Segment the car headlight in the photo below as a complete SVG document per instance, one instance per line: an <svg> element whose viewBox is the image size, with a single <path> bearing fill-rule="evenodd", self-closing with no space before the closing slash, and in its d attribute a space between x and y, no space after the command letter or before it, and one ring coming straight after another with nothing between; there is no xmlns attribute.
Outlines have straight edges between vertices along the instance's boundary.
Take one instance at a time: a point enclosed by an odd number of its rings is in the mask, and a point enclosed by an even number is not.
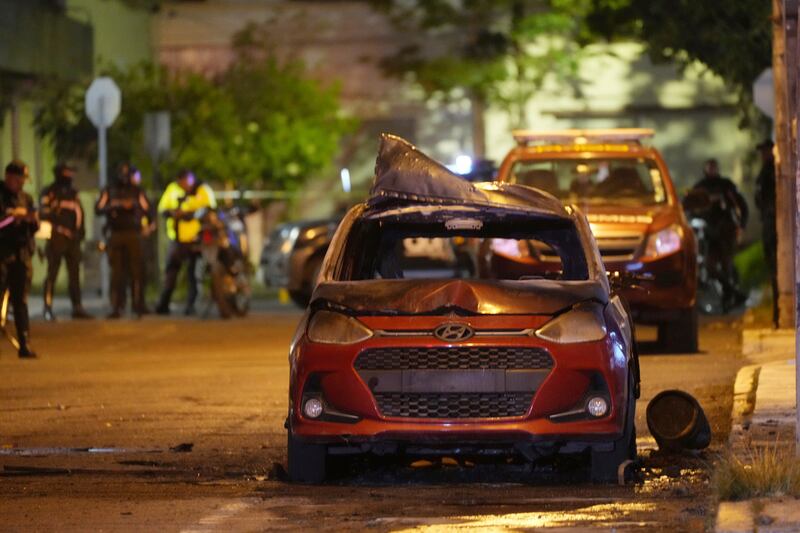
<svg viewBox="0 0 800 533"><path fill-rule="evenodd" d="M671 254L681 249L682 230L678 225L673 225L669 227L649 235L647 241L644 253L644 257L649 258L659 257Z"/></svg>
<svg viewBox="0 0 800 533"><path fill-rule="evenodd" d="M299 235L296 240L296 246L302 246L327 233L327 227L311 227L299 233Z"/></svg>
<svg viewBox="0 0 800 533"><path fill-rule="evenodd" d="M342 314L323 310L315 313L311 319L307 331L307 335L310 341L317 343L332 344L352 344L360 342L369 338L372 336L372 331L356 319Z"/></svg>
<svg viewBox="0 0 800 533"><path fill-rule="evenodd" d="M535 332L536 337L559 344L590 342L601 340L605 337L607 332L601 306L593 303L578 304L569 311L558 316L547 323Z"/></svg>

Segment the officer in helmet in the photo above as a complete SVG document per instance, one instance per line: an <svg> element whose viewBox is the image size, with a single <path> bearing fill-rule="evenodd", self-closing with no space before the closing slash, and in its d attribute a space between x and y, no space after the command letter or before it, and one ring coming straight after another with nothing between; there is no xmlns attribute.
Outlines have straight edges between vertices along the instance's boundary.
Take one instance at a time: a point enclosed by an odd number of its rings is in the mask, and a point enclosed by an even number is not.
<svg viewBox="0 0 800 533"><path fill-rule="evenodd" d="M111 311L108 317L113 319L121 317L125 300L126 282L129 278L131 289L131 300L134 312L139 316L145 313L143 291L142 233L151 209L149 202L141 188L133 182L133 177L139 171L129 163L121 163L118 168L116 177L113 183L102 191L95 207L97 214L105 217L107 229L109 233L108 250L111 269L111 280L110 295Z"/></svg>
<svg viewBox="0 0 800 533"><path fill-rule="evenodd" d="M92 318L82 307L80 281L80 264L82 259L81 242L85 236L85 217L76 189L73 184L75 169L65 163L58 163L54 169L55 181L42 190L40 197L40 220L49 222L51 226L51 235L46 246L46 254L48 265L44 288L44 315L47 320L55 320L52 306L54 289L62 259L66 262L68 274L68 286L72 309L72 317L78 319Z"/></svg>
<svg viewBox="0 0 800 533"><path fill-rule="evenodd" d="M747 296L739 290L735 268L733 262L740 236L747 224L749 212L747 203L732 180L720 175L719 165L716 159L710 159L705 162L702 179L695 184L692 191L706 193L710 202L710 208L707 217L709 224L709 248L707 260L711 276L720 283L723 293L723 308L726 312L745 302Z"/></svg>
<svg viewBox="0 0 800 533"><path fill-rule="evenodd" d="M31 259L34 248L33 236L38 228L38 216L32 197L22 190L29 173L27 165L15 159L5 167L4 181L0 183L0 299L8 291L13 310L17 335L18 354L21 359L37 357L29 342L29 321L27 301L32 275Z"/></svg>

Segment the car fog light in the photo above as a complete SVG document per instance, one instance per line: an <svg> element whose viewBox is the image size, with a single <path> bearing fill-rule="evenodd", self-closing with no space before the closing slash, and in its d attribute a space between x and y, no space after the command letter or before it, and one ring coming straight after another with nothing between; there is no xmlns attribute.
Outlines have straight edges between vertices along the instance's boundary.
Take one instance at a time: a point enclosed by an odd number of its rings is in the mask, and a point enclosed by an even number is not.
<svg viewBox="0 0 800 533"><path fill-rule="evenodd" d="M601 417L606 414L608 410L608 406L607 402L604 398L600 397L593 397L588 400L587 406L587 410L590 415L594 417Z"/></svg>
<svg viewBox="0 0 800 533"><path fill-rule="evenodd" d="M305 401L303 408L304 415L308 418L315 419L319 417L323 412L323 405L320 399L316 398L311 398Z"/></svg>

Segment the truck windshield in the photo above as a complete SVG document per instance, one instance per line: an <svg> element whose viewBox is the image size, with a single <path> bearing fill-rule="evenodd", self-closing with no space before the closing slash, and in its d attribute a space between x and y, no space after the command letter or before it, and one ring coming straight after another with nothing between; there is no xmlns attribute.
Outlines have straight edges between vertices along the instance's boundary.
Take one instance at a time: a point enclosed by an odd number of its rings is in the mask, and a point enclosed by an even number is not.
<svg viewBox="0 0 800 533"><path fill-rule="evenodd" d="M649 205L665 203L667 199L663 178L655 161L644 158L584 158L580 159L521 160L514 163L508 181L541 189L569 203L581 203L609 205Z"/></svg>
<svg viewBox="0 0 800 533"><path fill-rule="evenodd" d="M474 220L463 223L457 228L447 220L416 221L412 222L363 219L355 223L345 245L337 278L341 281L384 279L486 279L509 280L551 279L566 280L588 280L588 264L579 234L573 223L568 220L537 220L512 217L501 221Z"/></svg>

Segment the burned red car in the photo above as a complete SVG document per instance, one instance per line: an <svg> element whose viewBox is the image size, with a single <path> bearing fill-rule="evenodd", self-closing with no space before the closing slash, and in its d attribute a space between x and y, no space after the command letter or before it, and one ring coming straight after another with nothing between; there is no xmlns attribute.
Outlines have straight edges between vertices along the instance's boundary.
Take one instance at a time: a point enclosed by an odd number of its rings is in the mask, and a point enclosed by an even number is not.
<svg viewBox="0 0 800 533"><path fill-rule="evenodd" d="M384 135L376 166L376 180L370 198L347 213L331 243L309 306L290 348L290 388L288 428L288 469L291 480L306 482L324 481L329 457L353 454L410 454L507 453L528 461L560 453L584 454L590 458L591 478L596 481L616 480L619 465L635 455L634 411L639 387L638 361L633 347L630 317L622 301L613 295L586 217L547 193L522 185L495 183L467 183L399 138ZM545 247L560 258L560 268L537 274L505 269L493 250L502 246ZM436 256L436 262L418 260L419 249Z"/></svg>

